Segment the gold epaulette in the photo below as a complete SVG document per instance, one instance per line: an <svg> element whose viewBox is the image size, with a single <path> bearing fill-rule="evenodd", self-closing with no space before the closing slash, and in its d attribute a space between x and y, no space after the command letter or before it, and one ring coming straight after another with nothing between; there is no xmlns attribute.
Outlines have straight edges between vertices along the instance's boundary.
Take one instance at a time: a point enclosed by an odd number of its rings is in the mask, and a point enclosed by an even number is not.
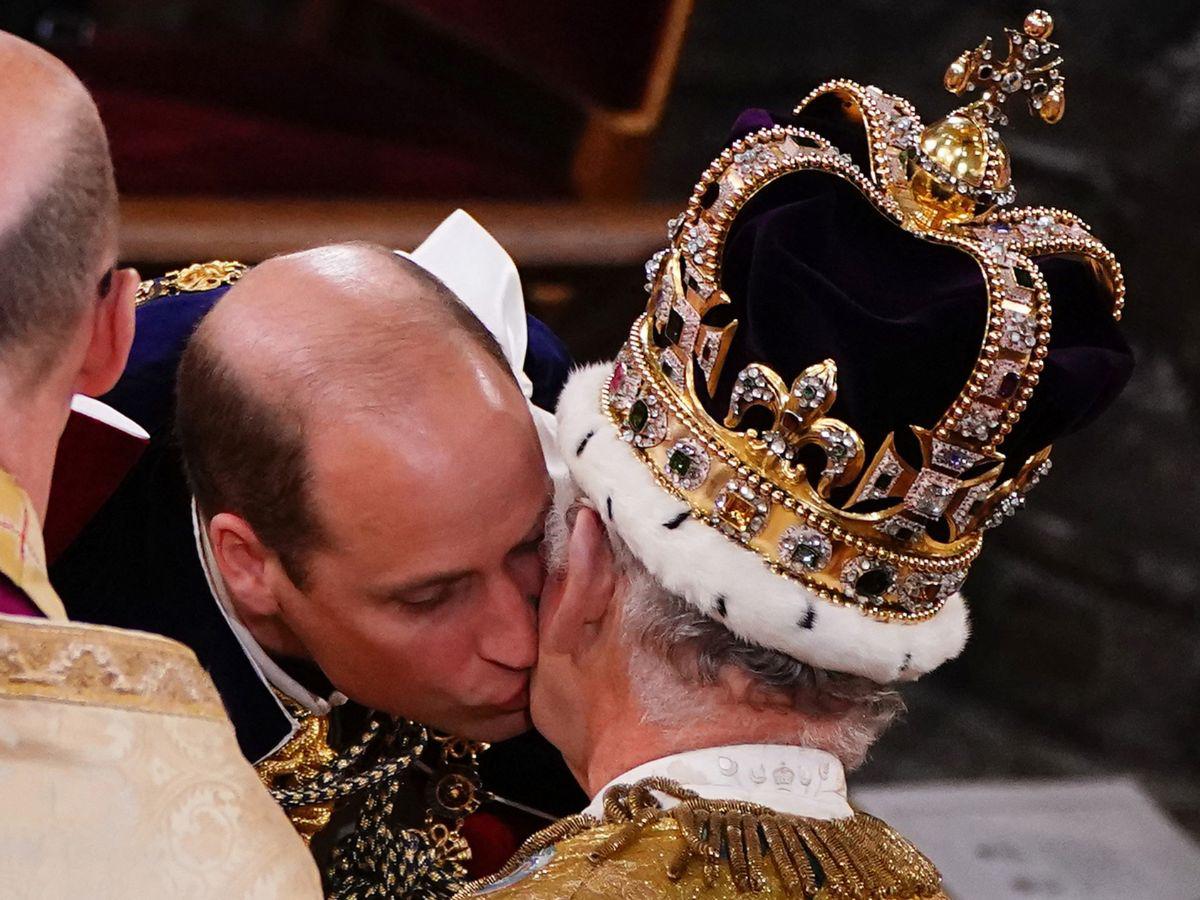
<svg viewBox="0 0 1200 900"><path fill-rule="evenodd" d="M224 285L230 285L237 281L247 270L248 266L240 262L215 260L208 262L194 264L178 270L171 271L159 278L147 280L140 283L135 296L138 307L159 297L172 295L184 292L199 292L211 290Z"/></svg>
<svg viewBox="0 0 1200 900"><path fill-rule="evenodd" d="M483 896L513 898L620 897L732 897L752 893L761 896L856 900L945 900L939 872L925 856L882 821L862 812L844 819L820 820L785 814L754 803L705 799L667 779L651 779L612 788L605 796L605 821L586 815L570 817L531 837L501 873L466 886L454 900ZM665 810L651 791L675 797L680 803Z"/></svg>
<svg viewBox="0 0 1200 900"><path fill-rule="evenodd" d="M279 788L294 788L306 786L328 771L338 755L329 745L330 722L328 715L307 714L299 710L297 705L280 695L299 722L293 736L271 755L259 761L255 766L260 779L268 790ZM313 836L327 826L332 816L335 803L331 798L305 805L285 807L286 814L306 844L310 843Z"/></svg>

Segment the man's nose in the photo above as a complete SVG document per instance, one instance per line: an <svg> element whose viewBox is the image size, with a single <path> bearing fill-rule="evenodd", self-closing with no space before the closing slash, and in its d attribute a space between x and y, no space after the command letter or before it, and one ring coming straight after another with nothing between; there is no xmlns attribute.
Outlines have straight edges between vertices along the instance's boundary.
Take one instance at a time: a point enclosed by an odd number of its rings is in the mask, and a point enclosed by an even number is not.
<svg viewBox="0 0 1200 900"><path fill-rule="evenodd" d="M487 583L486 617L480 627L480 655L492 662L516 670L530 669L537 660L537 624L535 607L528 595L508 574L499 574Z"/></svg>

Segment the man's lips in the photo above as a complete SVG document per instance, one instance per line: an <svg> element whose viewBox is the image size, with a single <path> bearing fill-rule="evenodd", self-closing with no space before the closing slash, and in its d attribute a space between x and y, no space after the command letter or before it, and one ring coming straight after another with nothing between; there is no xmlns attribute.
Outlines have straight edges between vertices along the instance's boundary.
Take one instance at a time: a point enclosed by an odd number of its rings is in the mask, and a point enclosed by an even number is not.
<svg viewBox="0 0 1200 900"><path fill-rule="evenodd" d="M517 690L502 700L494 704L495 708L503 712L514 712L521 711L527 708L529 703L529 680L526 676L522 680Z"/></svg>

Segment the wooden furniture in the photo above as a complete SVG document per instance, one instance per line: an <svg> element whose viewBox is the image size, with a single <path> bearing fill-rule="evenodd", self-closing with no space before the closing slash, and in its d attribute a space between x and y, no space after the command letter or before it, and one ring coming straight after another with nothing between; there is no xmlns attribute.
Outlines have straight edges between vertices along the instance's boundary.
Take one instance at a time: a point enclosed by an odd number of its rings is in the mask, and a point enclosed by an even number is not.
<svg viewBox="0 0 1200 900"><path fill-rule="evenodd" d="M399 248L411 248L421 241L455 206L455 202L370 200L183 198L131 197L122 202L122 253L126 259L160 270L186 259L232 258L252 263L272 255L337 240L365 240ZM463 200L462 205L490 230L522 266L547 267L612 265L640 268L640 263L665 242L665 222L678 212L678 205L655 203L591 203L568 200L534 202Z"/></svg>
<svg viewBox="0 0 1200 900"><path fill-rule="evenodd" d="M629 261L654 247L629 236L650 223L649 210L625 205L638 196L650 140L663 112L693 0L624 0L601 4L561 0L189 0L76 2L69 28L42 21L37 32L92 88L108 128L123 196L126 259L167 264L214 254L252 259L319 239L377 236L408 247L443 213L459 205L497 222L515 242L516 256L553 261Z"/></svg>

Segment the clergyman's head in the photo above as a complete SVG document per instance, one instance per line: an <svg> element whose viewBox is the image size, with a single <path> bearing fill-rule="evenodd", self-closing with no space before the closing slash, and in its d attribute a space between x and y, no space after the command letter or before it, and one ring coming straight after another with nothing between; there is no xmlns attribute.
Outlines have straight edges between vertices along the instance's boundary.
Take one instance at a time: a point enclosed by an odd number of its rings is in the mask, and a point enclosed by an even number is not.
<svg viewBox="0 0 1200 900"><path fill-rule="evenodd" d="M559 483L556 501L546 523L548 572L540 608L539 657L533 680L532 713L536 726L559 748L585 789L595 790L610 777L656 757L699 747L746 743L796 744L833 753L850 769L862 762L872 742L903 707L898 693L862 677L820 670L777 651L750 644L664 589L606 522L611 509L597 510L572 480ZM607 763L620 756L619 763L597 773L594 767L602 740Z"/></svg>
<svg viewBox="0 0 1200 900"><path fill-rule="evenodd" d="M522 393L493 337L443 284L413 263L379 246L343 243L268 260L244 276L208 314L185 350L178 381L178 429L191 485L217 561L241 618L268 651L314 661L337 688L357 702L473 738L498 741L528 728L528 677L536 655L535 601L543 582L539 548L549 488L538 438Z"/></svg>
<svg viewBox="0 0 1200 900"><path fill-rule="evenodd" d="M52 391L65 402L74 391L98 395L108 390L122 372L132 338L136 272L114 270L117 234L117 196L107 141L95 105L84 87L62 63L44 51L16 37L0 32L0 170L5 174L0 183L0 392L6 404L21 404L40 392Z"/></svg>

